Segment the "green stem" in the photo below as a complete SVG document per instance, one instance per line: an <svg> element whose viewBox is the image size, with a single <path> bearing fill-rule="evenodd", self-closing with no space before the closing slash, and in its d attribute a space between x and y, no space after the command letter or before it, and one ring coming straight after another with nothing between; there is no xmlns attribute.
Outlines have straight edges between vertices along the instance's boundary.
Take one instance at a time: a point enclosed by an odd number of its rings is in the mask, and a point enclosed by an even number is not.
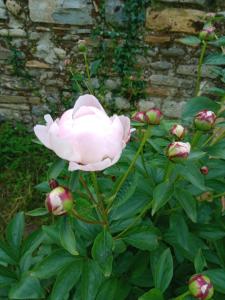
<svg viewBox="0 0 225 300"><path fill-rule="evenodd" d="M217 198L221 197L225 195L225 192L218 194L213 196L213 198Z"/></svg>
<svg viewBox="0 0 225 300"><path fill-rule="evenodd" d="M95 191L97 198L97 202L102 216L104 220L105 225L108 225L108 218L107 213L105 209L104 203L101 196L98 184L97 177L95 172L91 172L91 176Z"/></svg>
<svg viewBox="0 0 225 300"><path fill-rule="evenodd" d="M73 79L76 83L80 93L82 94L83 92L83 90L81 86L75 78L72 68L69 68L71 74Z"/></svg>
<svg viewBox="0 0 225 300"><path fill-rule="evenodd" d="M141 158L143 167L145 171L147 177L149 177L149 175L146 165L144 157L144 153L142 148L141 154Z"/></svg>
<svg viewBox="0 0 225 300"><path fill-rule="evenodd" d="M172 300L183 300L186 296L190 295L190 292L188 291L184 293L183 294L178 296L179 297L177 297Z"/></svg>
<svg viewBox="0 0 225 300"><path fill-rule="evenodd" d="M108 206L109 207L110 207L117 194L126 180L134 166L145 144L150 135L151 129L150 125L145 132L145 134L143 135L141 143L131 163L126 172L121 179L116 189L114 194L110 199Z"/></svg>
<svg viewBox="0 0 225 300"><path fill-rule="evenodd" d="M195 95L198 96L200 90L200 86L202 74L202 68L203 62L205 55L207 47L207 42L203 41L202 44L201 53L198 65L197 80L196 84Z"/></svg>
<svg viewBox="0 0 225 300"><path fill-rule="evenodd" d="M97 203L90 190L86 182L80 173L79 178L79 179L84 188L87 192L89 196L89 197L93 203L97 204Z"/></svg>
<svg viewBox="0 0 225 300"><path fill-rule="evenodd" d="M173 161L172 163L169 159L167 166L166 171L165 169L164 181L170 180L169 179L169 178L171 174L174 167Z"/></svg>

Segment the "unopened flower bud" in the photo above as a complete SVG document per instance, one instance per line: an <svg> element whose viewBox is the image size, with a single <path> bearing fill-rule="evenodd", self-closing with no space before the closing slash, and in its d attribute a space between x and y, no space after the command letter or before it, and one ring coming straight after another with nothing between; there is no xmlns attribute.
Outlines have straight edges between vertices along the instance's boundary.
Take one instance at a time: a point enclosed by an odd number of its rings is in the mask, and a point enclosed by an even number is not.
<svg viewBox="0 0 225 300"><path fill-rule="evenodd" d="M181 161L187 158L190 152L191 147L189 143L179 142L172 142L168 147L167 151L167 155L170 160L178 162L179 161Z"/></svg>
<svg viewBox="0 0 225 300"><path fill-rule="evenodd" d="M160 123L161 117L162 119L162 114L160 110L156 108L152 108L145 112L145 118L147 123L153 125L159 125Z"/></svg>
<svg viewBox="0 0 225 300"><path fill-rule="evenodd" d="M207 166L203 166L200 168L200 172L204 175L207 175L209 171Z"/></svg>
<svg viewBox="0 0 225 300"><path fill-rule="evenodd" d="M86 41L84 40L79 40L78 43L78 50L83 53L86 52L87 48L86 47Z"/></svg>
<svg viewBox="0 0 225 300"><path fill-rule="evenodd" d="M63 215L65 214L72 209L73 205L73 197L71 193L67 188L60 186L59 186L55 188L47 195L45 202L45 205L49 212L50 212L55 215Z"/></svg>
<svg viewBox="0 0 225 300"><path fill-rule="evenodd" d="M215 32L216 28L210 24L206 24L201 32L200 31L199 38L202 40L213 40L215 37Z"/></svg>
<svg viewBox="0 0 225 300"><path fill-rule="evenodd" d="M211 299L214 293L214 289L212 284L210 280L207 276L200 274L196 274L191 277L189 281L189 290L191 295L197 299L202 300L207 300Z"/></svg>
<svg viewBox="0 0 225 300"><path fill-rule="evenodd" d="M200 111L195 117L194 122L196 129L204 131L207 131L213 128L214 125L216 120L216 116L214 112L206 110L202 110L204 111Z"/></svg>
<svg viewBox="0 0 225 300"><path fill-rule="evenodd" d="M184 137L185 133L185 129L182 125L176 124L171 128L171 130L170 131L172 135L176 136L177 138L182 139Z"/></svg>
<svg viewBox="0 0 225 300"><path fill-rule="evenodd" d="M52 190L59 186L58 182L54 179L50 179L49 182L49 186L51 189Z"/></svg>
<svg viewBox="0 0 225 300"><path fill-rule="evenodd" d="M145 121L145 113L143 112L135 112L132 117L132 119L133 121L145 123L146 119Z"/></svg>

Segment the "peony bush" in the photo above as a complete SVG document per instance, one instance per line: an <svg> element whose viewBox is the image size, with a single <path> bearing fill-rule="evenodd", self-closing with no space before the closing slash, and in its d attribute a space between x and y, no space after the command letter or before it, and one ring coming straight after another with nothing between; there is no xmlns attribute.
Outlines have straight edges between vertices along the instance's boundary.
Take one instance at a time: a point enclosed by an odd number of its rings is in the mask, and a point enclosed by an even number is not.
<svg viewBox="0 0 225 300"><path fill-rule="evenodd" d="M53 157L58 158L49 168L45 182L40 183L37 187L43 194L42 206L25 214L30 217L42 218L44 225L28 234L25 228L24 213L20 212L14 217L6 229L5 239L0 241L0 299L37 299L66 300L71 299L94 300L137 299L142 300L225 299L225 229L224 225L225 197L225 170L224 109L221 101L204 97L197 97L190 100L185 107L182 119L174 121L164 118L159 110L154 109L144 112L138 112L133 115L132 120L124 116L108 116L97 99L91 95L83 95L75 102L75 106L54 121L49 115L45 116L46 125L35 125L34 132L43 145L53 151Z"/></svg>

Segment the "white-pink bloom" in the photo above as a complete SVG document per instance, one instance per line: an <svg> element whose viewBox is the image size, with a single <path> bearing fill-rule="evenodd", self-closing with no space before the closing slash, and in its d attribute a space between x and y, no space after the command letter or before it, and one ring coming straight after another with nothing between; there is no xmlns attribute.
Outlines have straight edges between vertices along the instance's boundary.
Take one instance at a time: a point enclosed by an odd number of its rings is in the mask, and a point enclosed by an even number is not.
<svg viewBox="0 0 225 300"><path fill-rule="evenodd" d="M120 158L122 151L130 137L130 120L128 117L115 115L109 118L98 100L92 95L87 94L79 97L75 104L74 108L66 111L60 118L53 121L50 115L45 115L46 125L37 125L34 127L34 131L39 140L48 148L52 150L60 157L69 161L69 170L98 171L102 170L116 163Z"/></svg>

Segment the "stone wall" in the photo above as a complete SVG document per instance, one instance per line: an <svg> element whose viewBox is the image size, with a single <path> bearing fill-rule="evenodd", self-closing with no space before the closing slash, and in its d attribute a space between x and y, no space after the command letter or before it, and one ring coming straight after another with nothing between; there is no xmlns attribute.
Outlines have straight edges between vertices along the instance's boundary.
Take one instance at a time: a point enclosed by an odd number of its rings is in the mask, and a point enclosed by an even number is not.
<svg viewBox="0 0 225 300"><path fill-rule="evenodd" d="M95 42L91 41L90 36L92 31L99 19L99 1L83 0L0 0L0 119L15 119L33 123L45 113L53 110L62 111L66 100L76 96L72 94L68 71L63 63L67 59L72 59L79 70L84 69L78 49L78 43L79 39L85 39L89 46L89 54L93 58L95 50ZM158 0L158 7L149 7L146 12L146 27L142 38L143 46L147 46L147 52L142 55L137 55L137 63L143 67L143 72L147 87L147 98L138 100L136 104L140 109L144 109L155 106L160 107L168 117L178 117L184 102L193 95L199 50L195 48L186 48L179 43L178 39L187 34L196 34L202 27L206 11L215 10L225 10L224 1L218 0L218 7L215 6L215 1L199 0ZM118 94L114 95L114 90L120 88L120 78L115 77L104 80L105 92L104 98L106 102L113 101L118 109L126 112L132 108L128 100ZM105 0L105 16L107 21L120 26L126 21L124 17L122 0ZM208 86L213 83L215 76L211 73L210 69L205 67L203 71L203 85ZM100 88L99 78L93 78L92 83L95 88ZM212 7L210 2L214 2Z"/></svg>

